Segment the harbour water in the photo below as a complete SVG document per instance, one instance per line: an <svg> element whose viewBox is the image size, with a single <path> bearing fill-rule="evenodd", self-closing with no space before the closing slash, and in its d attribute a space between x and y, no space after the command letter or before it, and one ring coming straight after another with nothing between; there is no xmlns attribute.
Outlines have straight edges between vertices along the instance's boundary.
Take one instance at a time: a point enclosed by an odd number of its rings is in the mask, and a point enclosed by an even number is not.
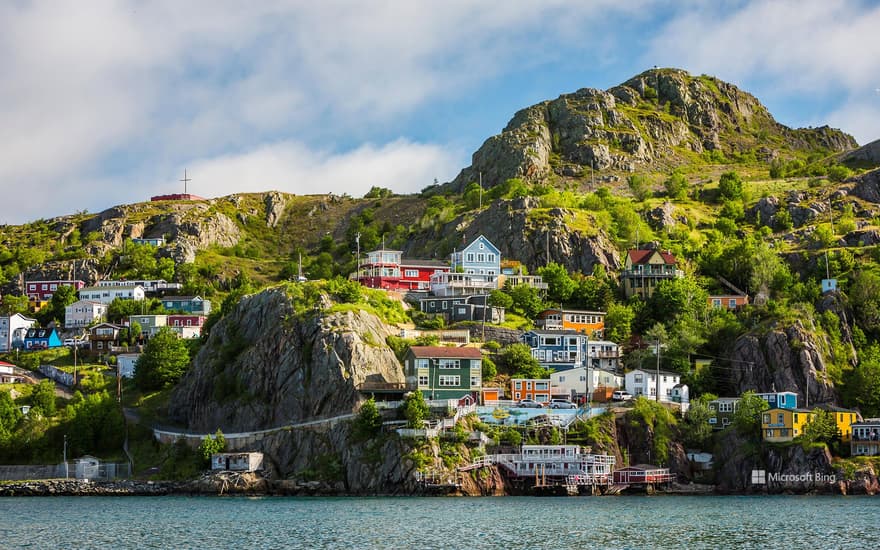
<svg viewBox="0 0 880 550"><path fill-rule="evenodd" d="M548 498L380 498L178 497L41 497L0 499L0 548L199 548L417 548L421 549L480 548L528 549L609 548L880 548L880 499L872 497L815 496L598 497Z"/></svg>

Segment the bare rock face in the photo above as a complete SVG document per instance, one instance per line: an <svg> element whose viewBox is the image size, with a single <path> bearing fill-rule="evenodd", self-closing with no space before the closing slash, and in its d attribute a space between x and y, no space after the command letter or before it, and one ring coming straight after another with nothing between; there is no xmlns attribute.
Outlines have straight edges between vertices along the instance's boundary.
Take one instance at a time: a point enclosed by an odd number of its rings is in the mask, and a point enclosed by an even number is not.
<svg viewBox="0 0 880 550"><path fill-rule="evenodd" d="M264 201L266 212L266 225L273 228L276 227L284 211L287 204L287 200L284 195L276 191L273 191L265 194Z"/></svg>
<svg viewBox="0 0 880 550"><path fill-rule="evenodd" d="M864 174L855 179L855 184L852 189L851 194L866 201L874 203L880 203L880 168Z"/></svg>
<svg viewBox="0 0 880 550"><path fill-rule="evenodd" d="M325 315L319 312L303 318L294 314L294 305L283 289L275 288L242 299L236 308L213 327L206 343L195 358L191 369L175 390L170 411L171 416L194 430L212 432L218 428L226 432L250 431L277 427L300 421L331 417L351 413L360 397L355 387L365 382L403 383L404 379L401 366L384 340L392 331L373 315L365 312L344 312Z"/></svg>
<svg viewBox="0 0 880 550"><path fill-rule="evenodd" d="M25 280L73 280L78 279L84 281L87 285L91 285L100 278L99 260L95 258L88 258L79 260L51 261L27 270L24 274Z"/></svg>
<svg viewBox="0 0 880 550"><path fill-rule="evenodd" d="M672 203L666 200L662 205L647 212L646 213L646 217L649 224L656 230L666 230L674 227L677 223L674 213L675 209Z"/></svg>
<svg viewBox="0 0 880 550"><path fill-rule="evenodd" d="M880 164L880 140L876 140L874 141L846 154L842 158L843 161L850 161L865 162L875 164Z"/></svg>
<svg viewBox="0 0 880 550"><path fill-rule="evenodd" d="M552 171L564 176L581 177L590 170L625 172L647 167L667 169L688 162L688 153L718 150L733 153L756 152L767 162L778 154L766 146L768 134L780 138L791 149L811 151L819 147L836 151L846 151L858 146L851 136L830 128L790 129L776 122L764 106L753 96L728 83L706 76L695 77L679 69L653 69L640 74L607 91L585 88L519 111L499 135L489 138L473 155L471 166L463 169L450 186L460 192L469 182L477 182L481 173L484 186L491 187L512 178L521 178L530 182L540 181Z"/></svg>
<svg viewBox="0 0 880 550"><path fill-rule="evenodd" d="M768 196L760 199L748 212L750 218L755 219L759 219L765 223L770 222L780 208L780 202L778 198L774 196Z"/></svg>
<svg viewBox="0 0 880 550"><path fill-rule="evenodd" d="M621 262L617 248L603 228L599 227L589 236L568 226L575 213L563 208L553 208L536 217L534 211L540 207L539 198L526 197L518 199L497 201L474 216L467 215L457 218L442 228L440 236L462 234L464 245L482 234L499 247L503 258L514 258L520 261L532 272L547 263L548 243L550 253L549 260L563 265L570 271L577 271L588 274L592 272L595 265L602 265L609 271L615 271ZM426 234L418 239L411 239L403 249L404 256L418 256L418 251L429 249L438 237L434 235Z"/></svg>
<svg viewBox="0 0 880 550"><path fill-rule="evenodd" d="M731 371L732 390L738 395L749 390L758 392L781 391L792 391L798 393L798 406L806 406L808 393L810 407L822 403L836 403L838 399L835 388L828 376L827 369L814 337L797 321L794 325L759 335L750 334L739 337L735 342L730 357L736 368Z"/></svg>

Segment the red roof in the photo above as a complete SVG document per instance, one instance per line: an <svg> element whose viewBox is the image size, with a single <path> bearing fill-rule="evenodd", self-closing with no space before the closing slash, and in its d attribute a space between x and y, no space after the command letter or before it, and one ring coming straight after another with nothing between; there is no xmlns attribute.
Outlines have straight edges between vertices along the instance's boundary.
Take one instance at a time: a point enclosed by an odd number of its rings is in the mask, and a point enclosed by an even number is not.
<svg viewBox="0 0 880 550"><path fill-rule="evenodd" d="M645 264L655 252L660 254L665 264L670 265L675 265L677 262L674 256L670 253L661 251L637 249L637 250L628 250L629 257L633 265Z"/></svg>
<svg viewBox="0 0 880 550"><path fill-rule="evenodd" d="M482 355L479 349L471 347L454 347L432 346L414 346L409 349L416 358L452 358L475 359L481 359Z"/></svg>

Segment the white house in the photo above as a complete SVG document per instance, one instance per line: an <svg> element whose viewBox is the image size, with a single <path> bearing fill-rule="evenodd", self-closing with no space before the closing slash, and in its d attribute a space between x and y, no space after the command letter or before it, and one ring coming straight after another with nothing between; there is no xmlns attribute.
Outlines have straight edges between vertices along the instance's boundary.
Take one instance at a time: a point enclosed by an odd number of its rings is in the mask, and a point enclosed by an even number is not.
<svg viewBox="0 0 880 550"><path fill-rule="evenodd" d="M117 367L119 376L125 378L133 378L135 369L135 364L140 356L142 354L136 353L127 353L117 355Z"/></svg>
<svg viewBox="0 0 880 550"><path fill-rule="evenodd" d="M19 313L0 317L0 352L5 351L9 351L17 347L23 347L23 343L24 337L28 329L33 327L36 321Z"/></svg>
<svg viewBox="0 0 880 550"><path fill-rule="evenodd" d="M108 306L102 302L81 299L65 307L65 318L64 327L69 329L72 328L85 328L97 322L106 320Z"/></svg>
<svg viewBox="0 0 880 550"><path fill-rule="evenodd" d="M257 452L236 452L232 453L216 453L212 455L211 462L211 470L237 471L252 472L262 469L263 457L263 453Z"/></svg>
<svg viewBox="0 0 880 550"><path fill-rule="evenodd" d="M626 391L634 396L643 395L650 398L656 398L658 389L658 371L647 369L635 369L625 374L625 387ZM675 386L681 383L681 374L665 371L659 371L659 393L661 401L675 401L674 396L677 394L674 390ZM680 389L677 393L679 397L682 393Z"/></svg>
<svg viewBox="0 0 880 550"><path fill-rule="evenodd" d="M79 296L81 300L87 300L99 302L105 304L110 304L113 300L118 298L124 300L144 300L145 294L143 287L139 285L133 285L131 286L105 286L101 287L97 286L82 288L79 292Z"/></svg>
<svg viewBox="0 0 880 550"><path fill-rule="evenodd" d="M611 371L600 369L579 367L556 372L550 374L552 396L563 396L567 398L583 396L585 389L590 396L597 388L601 387L617 389L623 386L624 377Z"/></svg>
<svg viewBox="0 0 880 550"><path fill-rule="evenodd" d="M587 357L592 367L605 370L615 370L619 369L621 356L620 347L617 343L601 340L587 340Z"/></svg>

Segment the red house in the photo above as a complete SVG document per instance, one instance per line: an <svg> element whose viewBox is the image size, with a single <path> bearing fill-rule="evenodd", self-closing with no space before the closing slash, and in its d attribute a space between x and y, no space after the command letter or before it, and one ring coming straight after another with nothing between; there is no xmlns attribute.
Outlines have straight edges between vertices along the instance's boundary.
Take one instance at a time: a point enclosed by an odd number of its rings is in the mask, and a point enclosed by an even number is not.
<svg viewBox="0 0 880 550"><path fill-rule="evenodd" d="M25 285L26 293L30 301L49 301L60 286L73 286L76 292L85 287L85 282L81 280L43 280L41 281L27 281Z"/></svg>
<svg viewBox="0 0 880 550"><path fill-rule="evenodd" d="M195 315L173 314L167 316L167 326L172 327L203 327L207 317L202 315Z"/></svg>
<svg viewBox="0 0 880 550"><path fill-rule="evenodd" d="M435 273L447 272L451 269L444 262L425 260L403 260L401 251L381 249L367 253L366 261L360 264L358 271L350 277L367 287L391 290L414 291L428 291L430 286L430 276Z"/></svg>
<svg viewBox="0 0 880 550"><path fill-rule="evenodd" d="M644 484L665 483L675 481L675 475L670 473L669 469L646 464L640 464L615 470L613 473L614 484Z"/></svg>

